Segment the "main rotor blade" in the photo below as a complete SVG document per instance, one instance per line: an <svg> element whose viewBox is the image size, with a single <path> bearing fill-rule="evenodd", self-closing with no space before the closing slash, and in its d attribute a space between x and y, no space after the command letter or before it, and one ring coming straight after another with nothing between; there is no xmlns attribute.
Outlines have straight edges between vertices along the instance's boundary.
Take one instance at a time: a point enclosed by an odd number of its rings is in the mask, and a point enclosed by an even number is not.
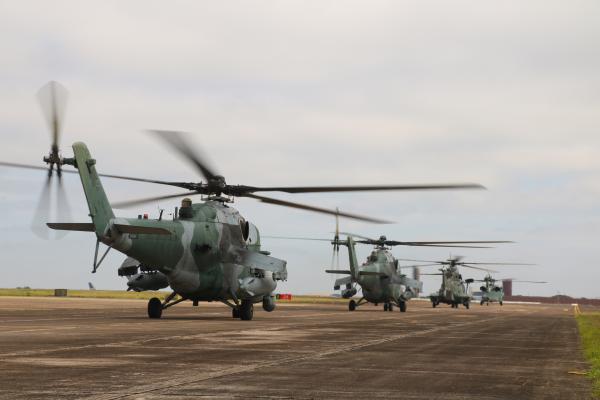
<svg viewBox="0 0 600 400"><path fill-rule="evenodd" d="M385 224L386 223L391 223L391 222L383 220L376 219L364 216L331 210L308 205L297 203L276 199L251 194L247 193L242 196L255 199L265 203L300 209L321 213L332 215L339 215L339 216L368 222Z"/></svg>
<svg viewBox="0 0 600 400"><path fill-rule="evenodd" d="M213 169L209 167L207 162L205 161L207 157L200 157L201 152L192 150L190 143L184 138L184 133L175 131L155 130L149 130L149 132L155 135L165 142L178 152L180 153L192 163L206 179L210 181L215 178L216 174ZM202 158L205 159L203 162Z"/></svg>
<svg viewBox="0 0 600 400"><path fill-rule="evenodd" d="M545 284L549 282L543 281L537 281L519 280L511 280L512 282L527 283L541 284ZM502 280L504 280L503 278Z"/></svg>
<svg viewBox="0 0 600 400"><path fill-rule="evenodd" d="M355 186L323 186L275 187L254 187L248 186L244 188L250 193L269 191L276 191L290 193L304 193L327 192L341 192L364 191L381 191L404 190L428 190L461 189L485 189L483 185L472 183L460 183L458 184L428 184L406 185L377 185Z"/></svg>
<svg viewBox="0 0 600 400"><path fill-rule="evenodd" d="M431 245L454 244L487 244L508 243L515 243L512 241L423 241L411 242L395 241L387 240L385 244L390 246L399 245Z"/></svg>
<svg viewBox="0 0 600 400"><path fill-rule="evenodd" d="M437 265L442 264L445 262L436 261L424 260L408 259L404 259L400 258L397 260L401 261L420 262L426 263L430 263L433 265Z"/></svg>
<svg viewBox="0 0 600 400"><path fill-rule="evenodd" d="M261 239L264 238L276 239L297 240L318 241L323 241L332 242L332 239L313 238L299 237L292 237L278 236L260 235Z"/></svg>
<svg viewBox="0 0 600 400"><path fill-rule="evenodd" d="M399 265L398 268L410 268L425 267L434 266L438 266L438 264L418 264L414 265Z"/></svg>
<svg viewBox="0 0 600 400"><path fill-rule="evenodd" d="M469 246L463 245L441 244L431 244L415 242L397 242L394 244L390 244L386 241L387 242L383 242L383 245L387 245L394 246L398 245L418 247L432 247L455 248L494 248L487 246ZM379 241L362 240L360 241L356 241L356 243L368 244L372 244L376 245L382 243Z"/></svg>
<svg viewBox="0 0 600 400"><path fill-rule="evenodd" d="M27 164L16 163L10 162L6 162L0 161L0 166L29 169L40 170L44 170L42 171L48 172L48 167L38 166ZM72 173L77 173L76 171L68 170L61 170L61 172Z"/></svg>
<svg viewBox="0 0 600 400"><path fill-rule="evenodd" d="M348 236L360 238L367 240L373 241L375 242L378 240L372 238L357 234L353 233L345 232L338 232L341 234Z"/></svg>
<svg viewBox="0 0 600 400"><path fill-rule="evenodd" d="M156 201L175 198L180 197L197 195L199 193L189 192L184 193L174 194L160 196L150 197L139 199L128 200L119 202L111 203L111 206L114 208L121 209L143 204Z"/></svg>
<svg viewBox="0 0 600 400"><path fill-rule="evenodd" d="M537 264L518 263L497 263L477 262L467 262L467 264L474 265L506 265L525 266L534 266ZM460 264L462 263L457 263Z"/></svg>
<svg viewBox="0 0 600 400"><path fill-rule="evenodd" d="M58 151L58 147L62 125L68 94L67 90L57 82L53 81L50 81L38 91L38 99L44 115L51 131L52 141L52 148Z"/></svg>
<svg viewBox="0 0 600 400"><path fill-rule="evenodd" d="M134 181L148 183L158 184L179 187L198 191L204 187L194 182L186 182L166 181L133 177L110 174L105 174L99 173L98 175L101 177L115 179ZM0 161L0 166L29 169L48 171L48 167L39 166L28 164L17 163ZM61 173L78 174L78 171L69 169L61 169Z"/></svg>
<svg viewBox="0 0 600 400"><path fill-rule="evenodd" d="M497 271L489 269L478 267L471 266L466 264L459 264L463 267L479 270L485 271L493 273L497 273L500 271Z"/></svg>

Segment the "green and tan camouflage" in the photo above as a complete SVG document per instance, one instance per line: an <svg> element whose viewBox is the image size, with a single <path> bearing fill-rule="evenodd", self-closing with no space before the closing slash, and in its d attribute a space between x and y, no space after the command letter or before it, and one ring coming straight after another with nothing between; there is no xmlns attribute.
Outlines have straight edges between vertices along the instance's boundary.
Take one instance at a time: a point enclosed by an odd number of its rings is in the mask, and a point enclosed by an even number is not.
<svg viewBox="0 0 600 400"><path fill-rule="evenodd" d="M473 282L473 279L468 279L464 280L457 267L454 263L450 263L450 264L440 269L440 273L435 275L442 275L442 283L440 288L437 292L430 295L430 300L434 308L441 303L449 304L454 308L458 308L459 305L463 305L465 308L469 309L472 297L468 291L469 284Z"/></svg>
<svg viewBox="0 0 600 400"><path fill-rule="evenodd" d="M252 319L252 304L262 302L266 311L274 310L273 292L279 280L287 279L286 261L269 256L268 252L261 250L259 231L255 226L244 219L238 211L216 197L203 202L179 209L179 215L174 216L173 220L157 220L122 218L115 217L96 171L96 164L84 143L74 143L73 148L75 157L74 164L78 168L93 224L47 224L54 229L94 231L99 242L128 256L126 268L139 267L150 279L139 279L150 287L153 282L163 281L182 298L193 301L220 301L231 306L235 314L244 319ZM159 316L155 309L149 306L149 315ZM160 310L169 306L170 302L165 302ZM140 274L128 274L139 278Z"/></svg>
<svg viewBox="0 0 600 400"><path fill-rule="evenodd" d="M401 312L406 312L406 302L417 295L422 289L422 282L409 278L400 272L399 263L385 246L376 246L364 264L359 266L356 255L356 243L351 235L345 240L340 240L337 236L331 243L335 246L344 245L348 250L350 268L348 271L332 269L326 270L326 272L336 274L345 274L350 275L336 280L333 290L342 290L342 297L350 299L349 310L353 311L358 307L366 303L383 304L385 311L393 311L394 305L398 306ZM362 295L358 301L352 299L358 292L357 285L361 287Z"/></svg>
<svg viewBox="0 0 600 400"><path fill-rule="evenodd" d="M489 305L489 303L498 302L502 307L504 298L504 292L502 287L496 284L496 280L489 274L487 274L482 281L484 285L480 287L482 295L481 296L480 305L486 304Z"/></svg>

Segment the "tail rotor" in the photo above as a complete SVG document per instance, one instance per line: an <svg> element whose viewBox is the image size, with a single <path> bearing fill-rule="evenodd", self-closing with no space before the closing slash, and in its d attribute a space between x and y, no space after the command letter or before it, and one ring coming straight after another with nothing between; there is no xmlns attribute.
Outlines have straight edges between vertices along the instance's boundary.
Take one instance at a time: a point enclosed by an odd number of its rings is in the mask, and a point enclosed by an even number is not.
<svg viewBox="0 0 600 400"><path fill-rule="evenodd" d="M70 220L69 206L62 180L62 171L63 159L60 154L60 149L59 145L67 99L67 90L57 82L51 81L40 89L37 96L44 116L48 124L51 138L50 152L42 159L47 165L47 179L42 189L32 223L32 231L38 236L44 239L50 239L49 230L45 223L54 217L63 221ZM68 231L61 231L54 238L62 238Z"/></svg>

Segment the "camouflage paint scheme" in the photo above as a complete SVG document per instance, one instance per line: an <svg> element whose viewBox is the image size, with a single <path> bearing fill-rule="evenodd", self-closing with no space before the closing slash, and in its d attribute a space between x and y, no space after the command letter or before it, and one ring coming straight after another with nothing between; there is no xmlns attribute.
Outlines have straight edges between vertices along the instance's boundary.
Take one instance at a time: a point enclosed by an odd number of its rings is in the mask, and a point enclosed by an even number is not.
<svg viewBox="0 0 600 400"><path fill-rule="evenodd" d="M331 273L345 273L350 275L336 280L334 289L339 290L343 285L342 297L351 298L358 292L354 284L360 285L363 296L357 301L351 299L348 310L352 311L357 307L368 302L377 305L382 302L386 311L393 311L393 304L398 306L402 312L406 312L406 301L417 295L422 288L422 282L409 278L405 275L400 273L398 262L385 246L376 246L363 265L358 265L355 248L356 245L352 237L348 237L346 241L335 241L331 243L345 245L348 249L350 267L350 271L327 270Z"/></svg>
<svg viewBox="0 0 600 400"><path fill-rule="evenodd" d="M472 278L463 281L462 276L455 265L450 265L440 269L441 274L436 274L442 276L442 283L438 292L430 295L430 299L434 308L441 303L448 304L457 309L460 304L464 305L468 310L470 306L471 295L468 292L468 284L473 282Z"/></svg>
<svg viewBox="0 0 600 400"><path fill-rule="evenodd" d="M491 277L488 273L482 281L486 284L480 287L482 294L480 305L483 305L485 302L488 306L490 302L497 302L501 305L503 305L504 292L502 287L495 284L496 280Z"/></svg>
<svg viewBox="0 0 600 400"><path fill-rule="evenodd" d="M174 220L157 220L116 218L106 196L96 171L95 163L84 143L74 143L73 148L75 160L87 200L95 233L99 241L125 254L143 265L164 275L171 289L183 298L195 301L222 301L233 307L229 300L236 304L240 301L260 302L272 300L272 293L276 286L276 281L287 279L286 262L269 256L267 252L261 251L259 230L247 221L235 210L218 197L203 203L193 204L186 218L174 217ZM123 225L143 229L159 228L164 234L148 233L123 233Z"/></svg>

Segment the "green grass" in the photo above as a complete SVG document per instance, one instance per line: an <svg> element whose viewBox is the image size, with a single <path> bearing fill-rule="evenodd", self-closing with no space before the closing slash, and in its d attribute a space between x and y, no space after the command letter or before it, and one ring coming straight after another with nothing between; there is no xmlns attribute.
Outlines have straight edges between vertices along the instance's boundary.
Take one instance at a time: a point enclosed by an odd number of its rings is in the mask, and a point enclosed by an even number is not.
<svg viewBox="0 0 600 400"><path fill-rule="evenodd" d="M94 298L117 299L149 299L153 297L165 298L168 294L168 292L141 292L110 290L74 290L68 289L68 297L77 298ZM0 296L36 297L54 297L54 289L0 289Z"/></svg>
<svg viewBox="0 0 600 400"><path fill-rule="evenodd" d="M591 369L588 374L593 383L593 393L596 398L600 398L600 312L587 312L578 316L577 319L579 330L581 336L584 349L584 353L591 365Z"/></svg>
<svg viewBox="0 0 600 400"><path fill-rule="evenodd" d="M164 299L170 292L156 292L152 291L144 292L138 292L119 290L74 290L68 289L68 297L75 298L95 298L118 299L139 299L146 300L154 297L158 297ZM277 300L277 302L283 304L287 303L322 304L331 304L348 303L347 299L336 298L324 296L313 296L293 295L291 300ZM0 289L0 296L35 297L54 297L54 289L20 289Z"/></svg>

